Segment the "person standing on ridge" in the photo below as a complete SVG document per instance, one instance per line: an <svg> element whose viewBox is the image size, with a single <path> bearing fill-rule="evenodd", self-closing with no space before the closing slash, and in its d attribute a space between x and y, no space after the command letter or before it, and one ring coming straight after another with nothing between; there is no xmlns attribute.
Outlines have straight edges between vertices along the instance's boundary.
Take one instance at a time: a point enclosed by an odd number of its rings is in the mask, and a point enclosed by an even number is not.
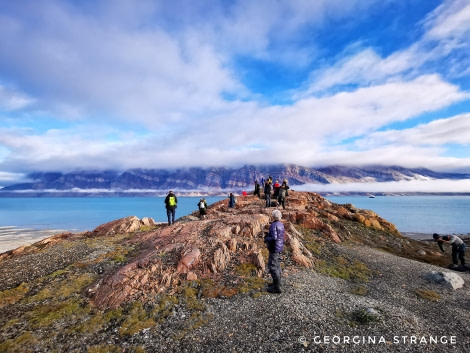
<svg viewBox="0 0 470 353"><path fill-rule="evenodd" d="M260 197L260 185L257 180L255 180L255 184L254 195L258 196L259 199Z"/></svg>
<svg viewBox="0 0 470 353"><path fill-rule="evenodd" d="M205 218L207 207L207 203L205 199L206 198L201 198L198 204L197 204L199 209L200 215L201 218Z"/></svg>
<svg viewBox="0 0 470 353"><path fill-rule="evenodd" d="M271 207L271 190L272 186L268 179L266 181L264 187L264 191L266 203L266 208Z"/></svg>
<svg viewBox="0 0 470 353"><path fill-rule="evenodd" d="M285 187L286 191L286 195L284 196L288 196L288 191L287 191L289 188L287 179L284 178L281 186Z"/></svg>
<svg viewBox="0 0 470 353"><path fill-rule="evenodd" d="M276 209L272 213L273 222L270 224L269 231L265 236L264 241L266 244L269 251L268 264L268 269L270 273L273 280L272 284L268 285L267 291L271 293L281 293L281 269L280 265L281 257L281 252L283 251L284 243L284 237L285 229L283 223L280 221L282 217L282 213Z"/></svg>
<svg viewBox="0 0 470 353"><path fill-rule="evenodd" d="M281 185L279 183L277 179L273 185L273 195L274 199L277 199L278 198L279 190Z"/></svg>
<svg viewBox="0 0 470 353"><path fill-rule="evenodd" d="M228 207L230 208L234 208L236 203L236 198L233 193L230 193L229 196L229 200Z"/></svg>
<svg viewBox="0 0 470 353"><path fill-rule="evenodd" d="M168 225L174 224L175 220L175 214L177 206L177 198L173 191L169 191L169 192L164 201L166 206L168 221Z"/></svg>
<svg viewBox="0 0 470 353"><path fill-rule="evenodd" d="M281 204L284 210L285 208L285 201L287 194L287 189L285 185L284 184L279 188L278 195L278 202L280 206Z"/></svg>
<svg viewBox="0 0 470 353"><path fill-rule="evenodd" d="M461 265L465 267L465 249L466 245L460 238L454 235L441 236L435 232L433 235L434 240L437 241L439 247L442 252L444 252L443 243L447 243L452 245L452 259L454 265L458 265L458 259L460 259Z"/></svg>

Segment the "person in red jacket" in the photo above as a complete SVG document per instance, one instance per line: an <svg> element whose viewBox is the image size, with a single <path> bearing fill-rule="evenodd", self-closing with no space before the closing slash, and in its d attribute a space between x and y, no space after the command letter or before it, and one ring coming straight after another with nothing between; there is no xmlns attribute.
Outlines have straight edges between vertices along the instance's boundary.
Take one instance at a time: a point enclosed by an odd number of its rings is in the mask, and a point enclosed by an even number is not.
<svg viewBox="0 0 470 353"><path fill-rule="evenodd" d="M281 185L280 184L278 181L277 179L273 185L273 189L274 193L273 198L276 199L278 198L279 190Z"/></svg>

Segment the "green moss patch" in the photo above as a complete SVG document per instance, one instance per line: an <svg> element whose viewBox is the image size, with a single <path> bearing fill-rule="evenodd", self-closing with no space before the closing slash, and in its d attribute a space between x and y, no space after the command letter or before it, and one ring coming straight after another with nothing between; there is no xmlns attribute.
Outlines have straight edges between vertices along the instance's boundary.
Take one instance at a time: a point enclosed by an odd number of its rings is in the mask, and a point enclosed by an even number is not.
<svg viewBox="0 0 470 353"><path fill-rule="evenodd" d="M248 277L256 276L258 271L258 268L252 263L245 263L238 265L235 270L236 272L239 276Z"/></svg>
<svg viewBox="0 0 470 353"><path fill-rule="evenodd" d="M144 348L139 346L137 347L126 347L125 351L122 347L107 344L103 344L101 345L96 345L92 346L87 349L87 353L121 353L124 351L130 353L145 353L145 349Z"/></svg>
<svg viewBox="0 0 470 353"><path fill-rule="evenodd" d="M418 289L413 292L419 297L430 301L437 301L441 299L441 297L439 294L432 290L431 290Z"/></svg>
<svg viewBox="0 0 470 353"><path fill-rule="evenodd" d="M255 296L259 296L260 292L264 292L264 289L266 285L266 281L262 278L257 277L253 277L251 278L246 278L241 284L239 289L240 293L249 293Z"/></svg>
<svg viewBox="0 0 470 353"><path fill-rule="evenodd" d="M38 305L31 311L27 313L31 327L36 328L48 327L58 321L69 321L73 322L90 310L82 304L84 304L81 299L73 298L72 299L60 302L55 302L50 304Z"/></svg>
<svg viewBox="0 0 470 353"><path fill-rule="evenodd" d="M95 276L89 273L79 274L80 275L71 276L61 281L56 282L56 281L51 282L48 286L44 288L36 294L30 297L26 300L28 303L32 303L48 299L59 298L66 298L75 293L79 293L83 289L89 285L95 280Z"/></svg>
<svg viewBox="0 0 470 353"><path fill-rule="evenodd" d="M355 324L364 325L369 324L373 322L379 321L379 318L375 315L369 311L364 309L357 309L350 313L349 317L351 321L350 320L350 324L353 326L357 325Z"/></svg>
<svg viewBox="0 0 470 353"><path fill-rule="evenodd" d="M9 305L13 304L17 302L23 298L25 296L29 289L28 285L24 283L22 283L22 284L15 288L10 289L2 291L0 291L0 308Z"/></svg>
<svg viewBox="0 0 470 353"><path fill-rule="evenodd" d="M316 267L317 272L330 276L344 279L349 280L355 280L364 282L368 282L370 277L372 276L372 271L368 268L366 264L356 260L352 261L342 256L337 256L333 261L328 263L323 260L319 260Z"/></svg>
<svg viewBox="0 0 470 353"><path fill-rule="evenodd" d="M367 294L370 291L365 287L360 285L355 287L354 287L350 289L350 293L357 295L363 296Z"/></svg>
<svg viewBox="0 0 470 353"><path fill-rule="evenodd" d="M0 343L0 352L21 352L23 353L34 352L34 348L39 342L38 337L28 331L13 339L8 339Z"/></svg>
<svg viewBox="0 0 470 353"><path fill-rule="evenodd" d="M144 329L156 326L157 322L155 321L154 310L146 310L141 302L135 301L131 306L129 311L126 313L124 322L122 324L119 330L120 335L131 335L135 334Z"/></svg>

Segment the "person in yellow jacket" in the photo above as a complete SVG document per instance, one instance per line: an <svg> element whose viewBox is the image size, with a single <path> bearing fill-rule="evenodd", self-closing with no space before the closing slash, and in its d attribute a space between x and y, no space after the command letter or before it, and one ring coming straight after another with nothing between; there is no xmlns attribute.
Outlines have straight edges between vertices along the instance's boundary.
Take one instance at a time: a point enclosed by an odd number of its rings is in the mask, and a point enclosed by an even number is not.
<svg viewBox="0 0 470 353"><path fill-rule="evenodd" d="M174 224L175 220L175 214L177 206L178 201L176 195L172 192L174 191L169 191L169 192L164 201L166 206L168 221L168 225Z"/></svg>

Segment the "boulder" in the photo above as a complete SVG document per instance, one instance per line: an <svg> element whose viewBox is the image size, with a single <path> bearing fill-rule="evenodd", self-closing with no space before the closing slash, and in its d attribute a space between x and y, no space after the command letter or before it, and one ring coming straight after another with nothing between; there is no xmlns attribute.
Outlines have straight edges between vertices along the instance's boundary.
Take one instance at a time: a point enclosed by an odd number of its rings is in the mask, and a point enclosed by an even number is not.
<svg viewBox="0 0 470 353"><path fill-rule="evenodd" d="M459 288L462 288L464 284L464 281L458 274L449 272L443 272L433 271L427 274L427 278L431 281L440 284L442 284L455 290Z"/></svg>
<svg viewBox="0 0 470 353"><path fill-rule="evenodd" d="M95 236L110 236L120 234L129 233L133 232L137 230L143 225L138 217L134 216L129 216L131 217L122 218L99 226L93 230L92 235Z"/></svg>
<svg viewBox="0 0 470 353"><path fill-rule="evenodd" d="M182 273L186 273L197 265L200 255L201 254L199 248L195 248L184 254L183 255L177 266L177 272Z"/></svg>

